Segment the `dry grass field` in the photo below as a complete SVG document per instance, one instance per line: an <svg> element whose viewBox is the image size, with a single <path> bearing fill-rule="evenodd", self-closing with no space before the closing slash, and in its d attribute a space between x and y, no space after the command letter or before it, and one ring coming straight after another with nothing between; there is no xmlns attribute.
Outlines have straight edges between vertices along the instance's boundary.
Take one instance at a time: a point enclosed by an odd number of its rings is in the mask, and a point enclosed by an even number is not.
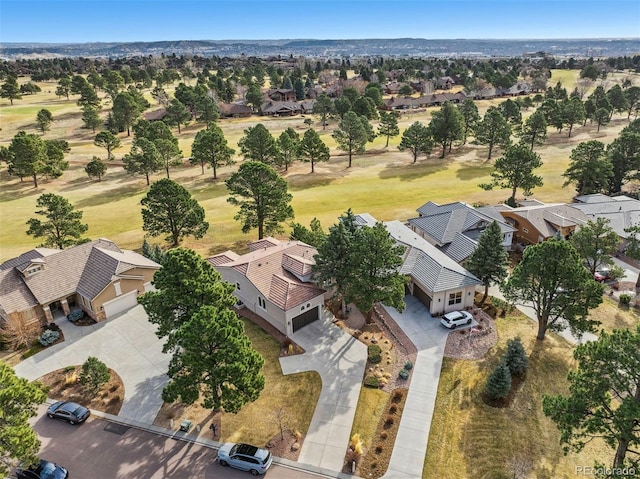
<svg viewBox="0 0 640 479"><path fill-rule="evenodd" d="M331 134L337 123L334 119L323 131L316 117L314 126L331 149L331 161L316 166L316 173L310 174L310 164L296 163L283 175L289 184L297 221L307 225L315 215L325 227L334 223L338 215L350 208L357 212L368 212L381 220L406 219L414 215L417 207L429 200L441 203L456 201L489 204L502 201L509 195L506 191L485 192L477 186L489 178L492 163L486 161L487 148L468 144L455 149L442 161L436 151L412 165L409 154L397 150L400 136L392 138L388 148L384 148L385 138L378 138L367 146L366 154L354 157L353 168L347 168L347 158L336 146ZM6 167L0 171L0 260L5 260L38 245L38 241L26 235L25 221L34 215L36 198L42 193L51 192L65 196L78 209L83 211L90 238L108 237L126 249L140 248L143 236L139 202L148 190L143 177L127 175L121 167L120 158L129 151L132 138L120 133L122 147L115 151L115 158L102 182L88 179L83 167L95 155L105 158L106 151L93 145L93 132L82 128L81 113L73 96L68 100L54 96L55 82L39 83L42 93L22 97L11 106L7 100L0 101L0 144L7 145L18 130L35 131L35 115L40 108L48 108L54 115L54 123L44 138L63 138L70 142L71 151L67 156L71 167L61 178L40 182L36 190L28 179L23 182L7 174ZM226 202L227 192L224 181L237 166L221 168L218 181L213 181L210 168L202 175L199 167L187 163L171 171L171 177L189 189L206 210L210 228L202 240L185 239L184 245L207 255L230 248L241 249L245 243L256 238L256 232L243 235L238 222L234 221L235 209ZM540 171L544 178L544 186L535 190L535 197L547 202L569 201L573 194L571 188L562 188L562 173L567 166L571 149L581 142L595 138L609 144L628 122L623 116L615 115L612 123L597 132L595 126L576 127L571 138L550 130L547 144L538 149L544 163ZM220 124L231 146L235 148L247 127L263 122L275 136L290 126L301 133L305 131L304 118L299 116L287 118L257 118L221 120ZM192 123L178 135L184 157L188 157L195 134L204 125ZM400 123L401 131L415 121L428 123L433 109L420 112L403 114ZM578 72L554 72L550 85L560 78L569 91ZM499 104L498 100L478 102L481 115L490 105ZM103 117L110 109L106 104L102 111ZM151 178L156 181L164 175L158 173Z"/></svg>

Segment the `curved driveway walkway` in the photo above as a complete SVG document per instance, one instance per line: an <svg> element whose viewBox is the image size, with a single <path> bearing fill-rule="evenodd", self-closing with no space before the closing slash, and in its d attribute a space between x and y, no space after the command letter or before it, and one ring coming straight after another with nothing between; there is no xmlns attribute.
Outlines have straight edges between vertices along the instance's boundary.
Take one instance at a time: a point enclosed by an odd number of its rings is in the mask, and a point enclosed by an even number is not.
<svg viewBox="0 0 640 479"><path fill-rule="evenodd" d="M162 405L161 391L168 381L166 373L170 359L169 355L162 353L162 341L155 335L156 327L148 322L144 308L140 305L116 318L90 326L75 326L63 318L56 321L63 331L65 340L19 363L15 368L16 374L31 381L55 370L71 365L82 365L90 355L96 357L119 374L124 383L125 393L124 402L118 416L148 424L152 424Z"/></svg>
<svg viewBox="0 0 640 479"><path fill-rule="evenodd" d="M402 314L392 307L383 306L416 347L417 351L416 362L413 369L411 381L389 465L383 479L414 479L422 477L425 456L427 451L429 435L440 375L446 341L449 331L442 327L438 319L431 317L426 307L410 294L405 299L406 307Z"/></svg>
<svg viewBox="0 0 640 479"><path fill-rule="evenodd" d="M326 317L306 326L293 335L292 339L306 351L304 354L280 358L283 374L291 374L306 371L317 371L322 379L322 390L298 459L299 463L310 464L334 475L342 469L358 401L367 359L367 349L364 344L331 323L330 319Z"/></svg>

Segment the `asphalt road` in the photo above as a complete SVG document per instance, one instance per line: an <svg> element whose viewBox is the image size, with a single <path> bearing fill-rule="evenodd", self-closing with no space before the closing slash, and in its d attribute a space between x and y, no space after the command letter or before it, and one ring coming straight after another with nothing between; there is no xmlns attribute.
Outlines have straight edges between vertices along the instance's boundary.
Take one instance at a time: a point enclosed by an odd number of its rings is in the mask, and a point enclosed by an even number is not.
<svg viewBox="0 0 640 479"><path fill-rule="evenodd" d="M171 479L236 479L252 477L250 473L220 466L216 460L216 450L199 445L157 435L131 428L120 434L104 429L116 429L113 424L99 418L91 417L86 423L76 426L60 421L47 418L45 414L46 406L41 406L38 417L33 419L33 426L39 436L42 443L40 457L57 463L67 468L71 479ZM317 475L284 467L274 464L264 477L274 479L318 479Z"/></svg>

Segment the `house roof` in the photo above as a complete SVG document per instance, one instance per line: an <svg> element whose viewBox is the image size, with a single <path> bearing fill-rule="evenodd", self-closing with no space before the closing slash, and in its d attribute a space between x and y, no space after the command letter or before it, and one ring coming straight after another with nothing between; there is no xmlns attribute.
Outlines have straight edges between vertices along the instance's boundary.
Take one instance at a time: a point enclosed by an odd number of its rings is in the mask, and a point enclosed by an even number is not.
<svg viewBox="0 0 640 479"><path fill-rule="evenodd" d="M586 223L589 219L586 214L579 209L575 207L563 204L533 204L532 206L528 206L513 208L507 211L512 214L525 218L545 237L550 237L554 235L560 227L578 226Z"/></svg>
<svg viewBox="0 0 640 479"><path fill-rule="evenodd" d="M219 106L220 111L225 115L246 114L250 114L253 112L252 108L244 104L234 103L229 104L225 103L220 103Z"/></svg>
<svg viewBox="0 0 640 479"><path fill-rule="evenodd" d="M593 220L600 217L609 220L608 226L612 228L621 238L628 238L628 233L624 230L634 225L640 224L640 201L627 196L621 196L611 197L601 194L585 195L575 198L581 203L574 203L569 206L576 208L583 212L588 218Z"/></svg>
<svg viewBox="0 0 640 479"><path fill-rule="evenodd" d="M430 201L417 209L421 217L409 219L409 223L422 231L440 245L445 245L452 242L458 233L462 233L473 239L477 239L487 225L494 221L497 221L502 233L514 232L516 230L504 220L497 210L491 207L485 207L481 209L476 209L464 203L458 202L440 205Z"/></svg>
<svg viewBox="0 0 640 479"><path fill-rule="evenodd" d="M465 260L476 250L478 243L477 238L472 238L461 233L456 233L452 241L447 245L442 248L446 255L450 257L459 263Z"/></svg>
<svg viewBox="0 0 640 479"><path fill-rule="evenodd" d="M143 115L144 119L148 120L149 121L158 121L163 119L166 115L166 108L163 107L146 113Z"/></svg>
<svg viewBox="0 0 640 479"><path fill-rule="evenodd" d="M294 102L286 101L269 101L261 104L261 111L266 114L272 113L287 112L297 112L301 111L302 107L298 103Z"/></svg>
<svg viewBox="0 0 640 479"><path fill-rule="evenodd" d="M480 284L481 282L473 275L451 258L399 221L391 221L384 224L391 237L397 242L404 245L406 249L400 272L411 276L430 291L435 292L445 291Z"/></svg>
<svg viewBox="0 0 640 479"><path fill-rule="evenodd" d="M139 267L144 268L159 269L160 265L132 251L122 250L112 241L103 238L63 250L47 250L38 248L6 262L0 265L0 305L6 313L25 310L38 304L45 305L60 298L78 293L91 301L115 279L133 269ZM29 266L36 264L43 266L41 270L28 276L22 274Z"/></svg>
<svg viewBox="0 0 640 479"><path fill-rule="evenodd" d="M315 248L299 241L280 241L269 237L249 245L250 252L246 254L232 258L235 253L227 252L206 259L219 270L233 269L244 275L264 297L281 309L286 310L296 307L326 292L310 282L311 267L314 263L313 256L318 253Z"/></svg>

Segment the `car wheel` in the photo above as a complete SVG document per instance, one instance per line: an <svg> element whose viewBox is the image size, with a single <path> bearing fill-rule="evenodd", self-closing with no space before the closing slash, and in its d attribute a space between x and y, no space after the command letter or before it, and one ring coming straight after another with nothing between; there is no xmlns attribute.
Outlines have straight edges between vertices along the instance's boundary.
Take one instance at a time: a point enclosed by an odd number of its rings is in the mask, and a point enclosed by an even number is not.
<svg viewBox="0 0 640 479"><path fill-rule="evenodd" d="M219 461L220 465L225 467L229 465L228 464L225 460L221 460Z"/></svg>
<svg viewBox="0 0 640 479"><path fill-rule="evenodd" d="M252 475L256 476L260 474L259 471L258 471L254 469L253 469L250 471Z"/></svg>
<svg viewBox="0 0 640 479"><path fill-rule="evenodd" d="M50 413L47 414L48 417L53 419L54 417L54 415Z"/></svg>
<svg viewBox="0 0 640 479"><path fill-rule="evenodd" d="M69 424L74 425L77 423L73 420L69 420L69 422L68 420Z"/></svg>
<svg viewBox="0 0 640 479"><path fill-rule="evenodd" d="M457 326L454 322L453 324L452 322L451 329L455 329Z"/></svg>
<svg viewBox="0 0 640 479"><path fill-rule="evenodd" d="M470 319L468 319L466 323L467 324L471 324L472 320Z"/></svg>

